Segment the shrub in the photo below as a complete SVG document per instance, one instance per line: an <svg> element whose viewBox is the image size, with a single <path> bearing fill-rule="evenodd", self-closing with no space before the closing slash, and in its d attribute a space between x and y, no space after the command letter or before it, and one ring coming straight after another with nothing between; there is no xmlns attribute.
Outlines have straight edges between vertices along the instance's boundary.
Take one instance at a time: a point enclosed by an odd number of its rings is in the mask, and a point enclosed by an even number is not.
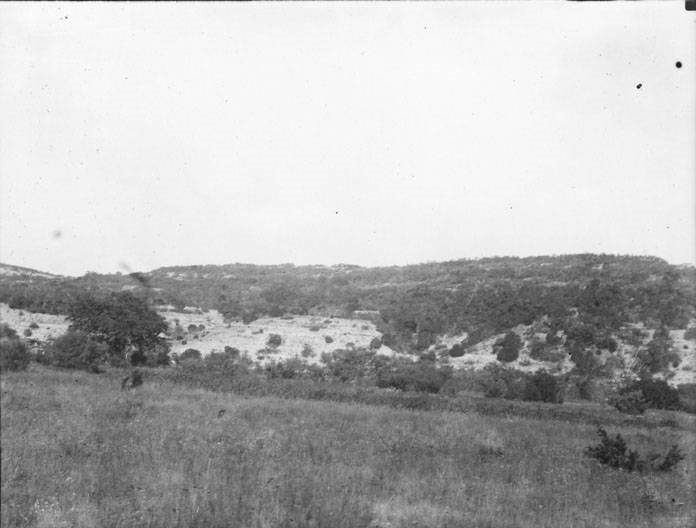
<svg viewBox="0 0 696 528"><path fill-rule="evenodd" d="M684 339L689 340L696 341L696 326L692 326L692 327L687 328L685 332L684 333Z"/></svg>
<svg viewBox="0 0 696 528"><path fill-rule="evenodd" d="M528 347L529 352L529 356L534 359L541 360L541 356L546 349L545 343L537 339L533 339L530 343Z"/></svg>
<svg viewBox="0 0 696 528"><path fill-rule="evenodd" d="M313 349L309 344L305 343L301 352L302 357L307 358L316 356L315 355L315 353Z"/></svg>
<svg viewBox="0 0 696 528"><path fill-rule="evenodd" d="M449 367L438 367L430 362L409 363L411 362L388 367L384 367L378 370L376 383L378 387L385 388L391 387L404 391L412 391L437 393L452 376L452 369Z"/></svg>
<svg viewBox="0 0 696 528"><path fill-rule="evenodd" d="M464 345L460 344L456 344L450 348L448 353L450 357L456 358L458 357L462 357L466 352Z"/></svg>
<svg viewBox="0 0 696 528"><path fill-rule="evenodd" d="M563 361L567 357L567 353L563 351L552 348L547 348L545 347L534 359L541 361L556 363Z"/></svg>
<svg viewBox="0 0 696 528"><path fill-rule="evenodd" d="M515 332L508 332L504 337L496 342L495 349L497 350L496 357L500 362L512 362L519 358L519 351L522 345L521 339Z"/></svg>
<svg viewBox="0 0 696 528"><path fill-rule="evenodd" d="M628 471L632 471L638 469L639 461L639 456L637 452L633 450L628 450L624 439L618 434L613 439L609 436L604 428L599 427L597 432L600 438L600 443L594 446L590 446L585 449L586 456L594 458L604 465L617 469L623 469Z"/></svg>
<svg viewBox="0 0 696 528"><path fill-rule="evenodd" d="M229 356L233 358L237 358L241 355L240 351L236 348L235 347L225 346L224 349L224 353Z"/></svg>
<svg viewBox="0 0 696 528"><path fill-rule="evenodd" d="M680 362L680 356L672 347L672 340L659 334L656 329L655 337L648 343L646 347L639 350L636 356L638 360L638 371L650 374L656 373L664 371L671 365L675 368Z"/></svg>
<svg viewBox="0 0 696 528"><path fill-rule="evenodd" d="M225 352L213 352L207 355L203 360L203 364L206 368L216 372L221 372L231 374L237 373L238 357L238 353L228 352L227 349L234 350L229 347L224 347L226 348Z"/></svg>
<svg viewBox="0 0 696 528"><path fill-rule="evenodd" d="M15 339L20 339L16 331L5 323L0 323L0 338Z"/></svg>
<svg viewBox="0 0 696 528"><path fill-rule="evenodd" d="M546 344L550 346L556 346L562 343L562 339L561 337L557 335L557 331L549 331L546 335L545 340Z"/></svg>
<svg viewBox="0 0 696 528"><path fill-rule="evenodd" d="M330 336L326 335L328 336L324 336L324 339L327 344L330 344L334 342L334 339Z"/></svg>
<svg viewBox="0 0 696 528"><path fill-rule="evenodd" d="M194 333L198 331L198 326L194 324L189 324L187 328L188 332L190 333Z"/></svg>
<svg viewBox="0 0 696 528"><path fill-rule="evenodd" d="M666 472L674 468L684 457L677 445L672 445L665 454L651 453L642 458L637 451L628 449L625 441L619 433L612 439L603 428L599 427L597 432L600 438L600 444L586 448L585 452L586 456L594 458L604 465L617 469L629 471L653 471Z"/></svg>
<svg viewBox="0 0 696 528"><path fill-rule="evenodd" d="M681 409L681 403L679 393L677 390L669 386L664 380L641 379L619 390L619 395L622 395L637 391L641 393L644 400L649 407L658 409L677 410Z"/></svg>
<svg viewBox="0 0 696 528"><path fill-rule="evenodd" d="M486 331L482 328L475 328L468 332L466 337L465 345L469 347L474 345L486 339L487 335Z"/></svg>
<svg viewBox="0 0 696 528"><path fill-rule="evenodd" d="M314 332L318 332L322 327L318 325L311 325L309 328L310 331Z"/></svg>
<svg viewBox="0 0 696 528"><path fill-rule="evenodd" d="M89 335L83 332L75 330L70 330L47 346L44 359L48 364L62 368L82 370L87 370L93 372L99 372L101 367L107 360L109 356L109 347L105 344L98 342Z"/></svg>
<svg viewBox="0 0 696 528"><path fill-rule="evenodd" d="M199 350L191 348L187 348L182 354L178 356L178 362L189 360L201 360L202 358L201 352Z"/></svg>
<svg viewBox="0 0 696 528"><path fill-rule="evenodd" d="M158 343L141 352L136 359L135 353L130 362L134 365L141 364L150 367L168 366L171 362L171 358L169 356L170 347L169 343L166 342L162 343Z"/></svg>
<svg viewBox="0 0 696 528"><path fill-rule="evenodd" d="M266 343L268 347L276 348L282 344L282 337L278 334L271 333L268 337Z"/></svg>
<svg viewBox="0 0 696 528"><path fill-rule="evenodd" d="M525 389L523 399L527 401L541 401L551 403L561 403L563 402L561 385L556 377L542 370L526 377Z"/></svg>
<svg viewBox="0 0 696 528"><path fill-rule="evenodd" d="M29 328L28 328L23 331L23 336L26 337L31 337L32 335L32 330Z"/></svg>
<svg viewBox="0 0 696 528"><path fill-rule="evenodd" d="M38 329L39 327L39 326L36 322L32 322L29 324L29 328L32 329Z"/></svg>
<svg viewBox="0 0 696 528"><path fill-rule="evenodd" d="M480 384L486 397L503 398L513 400L542 401L552 403L563 403L563 387L558 378L542 370L530 374L503 366L495 364L489 364L483 370Z"/></svg>
<svg viewBox="0 0 696 528"><path fill-rule="evenodd" d="M203 331L205 330L205 326L203 324L199 324L197 328L198 331Z"/></svg>
<svg viewBox="0 0 696 528"><path fill-rule="evenodd" d="M25 345L18 337L15 331L6 324L0 324L0 372L25 370L30 362L30 356Z"/></svg>
<svg viewBox="0 0 696 528"><path fill-rule="evenodd" d="M322 369L315 365L310 365L306 362L298 358L292 358L284 361L268 363L264 368L266 375L271 379L279 378L284 379L306 378L319 379L323 378L324 373Z"/></svg>
<svg viewBox="0 0 696 528"><path fill-rule="evenodd" d="M609 399L609 403L622 413L631 414L643 414L646 409L649 406L644 398L641 390L632 390L632 391L628 391L621 394L616 394Z"/></svg>
<svg viewBox="0 0 696 528"><path fill-rule="evenodd" d="M370 341L369 348L372 350L378 350L382 345L382 341L379 337L375 337Z"/></svg>
<svg viewBox="0 0 696 528"><path fill-rule="evenodd" d="M351 349L347 350L339 350L329 353L322 354L322 360L325 364L328 373L343 382L353 381L373 373L375 368L374 362L376 355L374 351L363 349Z"/></svg>

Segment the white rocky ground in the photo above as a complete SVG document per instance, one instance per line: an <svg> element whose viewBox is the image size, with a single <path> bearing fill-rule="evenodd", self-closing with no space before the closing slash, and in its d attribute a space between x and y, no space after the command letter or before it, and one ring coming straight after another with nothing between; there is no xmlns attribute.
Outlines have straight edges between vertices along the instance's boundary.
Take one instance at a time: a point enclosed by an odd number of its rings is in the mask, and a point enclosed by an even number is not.
<svg viewBox="0 0 696 528"><path fill-rule="evenodd" d="M65 333L70 323L65 316L30 312L12 309L6 304L0 302L0 322L8 324L12 328L21 336L24 337L24 331L28 329L32 332L29 338L39 341L47 341L48 339L55 338ZM38 324L38 328L29 328L32 323Z"/></svg>
<svg viewBox="0 0 696 528"><path fill-rule="evenodd" d="M322 353L350 347L368 347L373 339L382 335L370 321L338 318L326 318L314 316L295 316L283 318L264 318L258 319L249 324L238 322L224 323L222 316L216 311L212 310L204 314L169 312L161 312L173 330L177 319L180 325L186 331L190 325L203 325L205 329L199 332L187 332L184 338L186 342L172 340L172 353L179 354L189 348L197 349L204 355L214 352L222 352L225 346L233 347L246 354L253 360L258 360L263 363L273 360L277 361L297 357L303 357L302 352L307 344L314 354L304 358L311 363L319 363ZM268 348L267 342L271 333L281 336L282 344L274 348L271 355L257 353ZM394 355L395 351L383 345L379 350L379 354ZM333 341L327 344L327 336Z"/></svg>
<svg viewBox="0 0 696 528"><path fill-rule="evenodd" d="M173 331L177 321L184 331L184 341L171 340L171 352L179 354L189 348L197 349L204 356L212 352L222 352L226 346L234 347L251 359L263 363L299 357L311 363L320 363L322 353L353 347L368 347L375 337L381 338L381 334L372 322L365 320L311 316L299 316L259 319L249 324L239 322L225 323L221 315L213 310L203 313L193 310L184 312L160 311ZM0 302L0 322L6 323L22 335L34 322L39 327L31 329L32 335L26 339L45 341L60 336L67 330L69 323L65 316L36 313L12 309ZM684 330L671 330L674 347L680 354L681 362L676 368L671 368L667 379L673 385L696 382L696 341L684 339ZM523 371L534 371L541 368L554 373L564 373L572 370L573 364L567 357L558 362L545 362L530 358L526 346L529 339L529 327L520 325L512 329L526 342L518 359L508 365ZM500 334L474 345L460 358L449 358L445 360L456 369L462 368L479 370L491 363L497 363L493 347ZM620 341L615 355L625 367L615 374L620 376L628 372L635 358L635 348ZM468 337L464 334L440 336L431 349L439 355ZM282 341L280 346L270 348L267 344L270 334L278 334ZM386 355L393 355L398 353L383 345L377 352ZM205 330L188 332L189 325L204 326ZM307 346L313 351L308 357L302 354ZM258 353L270 349L272 353ZM543 340L544 334L535 334Z"/></svg>

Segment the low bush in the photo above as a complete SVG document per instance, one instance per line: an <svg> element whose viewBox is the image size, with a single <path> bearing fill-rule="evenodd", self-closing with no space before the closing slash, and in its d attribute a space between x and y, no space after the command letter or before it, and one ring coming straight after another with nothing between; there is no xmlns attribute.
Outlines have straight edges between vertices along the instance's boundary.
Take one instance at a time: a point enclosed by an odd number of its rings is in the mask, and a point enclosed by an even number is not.
<svg viewBox="0 0 696 528"><path fill-rule="evenodd" d="M439 392L452 375L452 371L451 367L437 367L431 362L406 363L402 363L383 367L378 370L376 382L377 386L381 388L393 388L404 391L413 391L435 393Z"/></svg>
<svg viewBox="0 0 696 528"><path fill-rule="evenodd" d="M541 401L551 403L563 403L563 396L562 385L556 377L544 371L537 371L536 373L526 376L524 393L522 399L526 401Z"/></svg>
<svg viewBox="0 0 696 528"><path fill-rule="evenodd" d="M682 409L686 412L692 413L696 414L696 383L692 383L688 384L682 384L677 387L677 390L679 394Z"/></svg>
<svg viewBox="0 0 696 528"><path fill-rule="evenodd" d="M540 355L546 350L546 346L544 342L538 339L533 339L528 346L529 355L531 358L540 360Z"/></svg>
<svg viewBox="0 0 696 528"><path fill-rule="evenodd" d="M241 353L237 348L228 346L224 346L224 353L229 356L235 358L240 357Z"/></svg>
<svg viewBox="0 0 696 528"><path fill-rule="evenodd" d="M342 382L351 382L374 374L377 364L375 360L377 356L373 350L361 349L346 349L322 353L322 361L325 365L328 374Z"/></svg>
<svg viewBox="0 0 696 528"><path fill-rule="evenodd" d="M47 346L41 360L53 366L69 369L84 370L94 372L100 372L102 367L109 359L109 346L98 342L86 333L75 330L70 330L63 335L59 337Z"/></svg>
<svg viewBox="0 0 696 528"><path fill-rule="evenodd" d="M31 337L32 335L32 330L29 328L28 328L23 331L23 336L26 337Z"/></svg>
<svg viewBox="0 0 696 528"><path fill-rule="evenodd" d="M14 330L5 323L0 324L0 372L25 370L30 362L30 356L24 343L19 338Z"/></svg>
<svg viewBox="0 0 696 528"><path fill-rule="evenodd" d="M39 327L39 326L36 322L32 322L29 324L29 328L32 329L38 329Z"/></svg>
<svg viewBox="0 0 696 528"><path fill-rule="evenodd" d="M304 358L308 358L313 357L316 355L313 349L309 344L305 343L301 352L302 357Z"/></svg>
<svg viewBox="0 0 696 528"><path fill-rule="evenodd" d="M324 336L324 339L327 344L330 344L334 342L334 339L330 336L326 335L328 336Z"/></svg>
<svg viewBox="0 0 696 528"><path fill-rule="evenodd" d="M600 443L585 449L586 456L598 460L600 464L606 465L612 468L630 471L653 471L664 472L672 470L684 457L677 445L673 445L665 454L651 453L642 458L637 451L628 449L625 441L619 433L613 438L609 436L604 428L599 427L597 432L600 438Z"/></svg>
<svg viewBox="0 0 696 528"><path fill-rule="evenodd" d="M369 348L372 350L377 350L381 348L382 346L382 341L379 337L375 337L370 341Z"/></svg>
<svg viewBox="0 0 696 528"><path fill-rule="evenodd" d="M450 357L457 358L457 357L461 357L466 354L466 349L464 345L460 344L456 344L450 348L448 353Z"/></svg>
<svg viewBox="0 0 696 528"><path fill-rule="evenodd" d="M692 327L687 328L685 332L684 333L684 339L689 340L696 341L696 326L692 326Z"/></svg>
<svg viewBox="0 0 696 528"><path fill-rule="evenodd" d="M651 408L671 410L679 410L682 406L680 399L679 391L673 388L663 380L642 379L632 383L618 391L619 397L631 393L639 392L646 403L647 406Z"/></svg>
<svg viewBox="0 0 696 528"><path fill-rule="evenodd" d="M267 339L266 343L267 347L275 348L279 347L282 343L282 338L279 334L271 333Z"/></svg>
<svg viewBox="0 0 696 528"><path fill-rule="evenodd" d="M484 369L481 384L485 397L503 398L513 400L540 401L559 404L563 402L563 385L558 378L542 370L531 374L495 364L489 364Z"/></svg>
<svg viewBox="0 0 696 528"><path fill-rule="evenodd" d="M178 362L190 360L201 360L202 358L201 352L198 349L188 348L182 353L178 357Z"/></svg>
<svg viewBox="0 0 696 528"><path fill-rule="evenodd" d="M310 378L310 379L319 380L324 378L324 369L315 365L310 365L307 362L297 358L292 358L284 361L272 362L264 366L263 370L270 379L278 378L287 379Z"/></svg>
<svg viewBox="0 0 696 528"><path fill-rule="evenodd" d="M632 391L628 391L621 394L616 394L609 398L609 403L622 413L631 414L643 414L649 405L643 397L642 391L638 390L634 390Z"/></svg>
<svg viewBox="0 0 696 528"><path fill-rule="evenodd" d="M679 365L681 358L679 354L673 347L673 343L671 339L658 334L659 328L655 333L656 336L644 347L640 349L636 355L638 361L637 370L642 373L649 374L647 375L666 371L670 366L675 367Z"/></svg>
<svg viewBox="0 0 696 528"><path fill-rule="evenodd" d="M498 340L494 345L494 349L496 352L496 357L499 361L507 363L512 362L518 359L522 343L521 339L515 332L508 332L503 338Z"/></svg>

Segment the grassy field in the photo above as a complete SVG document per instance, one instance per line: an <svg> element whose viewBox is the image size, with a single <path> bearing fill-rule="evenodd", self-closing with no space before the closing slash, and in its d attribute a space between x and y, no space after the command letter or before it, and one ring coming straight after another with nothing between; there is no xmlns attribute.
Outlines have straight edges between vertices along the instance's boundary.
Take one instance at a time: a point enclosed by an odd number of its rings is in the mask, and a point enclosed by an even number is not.
<svg viewBox="0 0 696 528"><path fill-rule="evenodd" d="M631 447L642 451L663 451L677 442L688 457L671 473L638 474L608 469L583 456L583 448L597 441L594 424L459 412L415 411L344 403L247 397L183 387L164 380L150 380L142 387L122 393L117 377L51 370L34 366L28 372L2 375L2 526L71 527L451 527L503 528L550 527L694 527L696 523L696 431L693 417L677 413L672 427L613 426L609 433L621 432Z"/></svg>

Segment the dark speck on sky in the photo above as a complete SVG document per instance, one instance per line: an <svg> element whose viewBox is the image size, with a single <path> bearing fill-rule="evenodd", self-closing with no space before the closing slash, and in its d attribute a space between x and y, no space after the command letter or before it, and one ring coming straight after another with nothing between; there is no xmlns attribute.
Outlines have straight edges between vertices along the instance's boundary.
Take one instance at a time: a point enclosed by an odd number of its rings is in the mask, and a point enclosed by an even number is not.
<svg viewBox="0 0 696 528"><path fill-rule="evenodd" d="M682 65L681 61L677 61L675 65L677 68L681 68L682 66Z"/></svg>
<svg viewBox="0 0 696 528"><path fill-rule="evenodd" d="M642 87L642 83L640 83L636 85L636 88L639 89Z"/></svg>

